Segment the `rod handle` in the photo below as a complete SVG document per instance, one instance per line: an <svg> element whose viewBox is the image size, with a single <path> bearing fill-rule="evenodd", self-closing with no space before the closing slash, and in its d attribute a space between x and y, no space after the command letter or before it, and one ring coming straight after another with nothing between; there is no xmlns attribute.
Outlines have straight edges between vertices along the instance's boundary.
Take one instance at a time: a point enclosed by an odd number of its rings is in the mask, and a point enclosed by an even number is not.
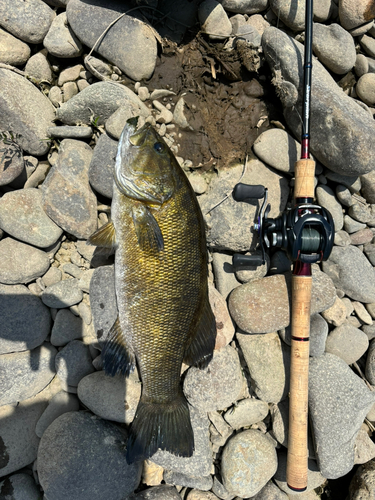
<svg viewBox="0 0 375 500"><path fill-rule="evenodd" d="M287 467L287 483L290 488L296 491L304 491L307 486L308 460L308 436L307 432L308 426L308 386L309 352L310 312L312 281L312 276L302 276L292 275L292 329L290 379L289 410L289 425Z"/></svg>
<svg viewBox="0 0 375 500"><path fill-rule="evenodd" d="M299 159L295 164L295 177L294 198L314 198L314 191L315 169L315 161L310 159Z"/></svg>

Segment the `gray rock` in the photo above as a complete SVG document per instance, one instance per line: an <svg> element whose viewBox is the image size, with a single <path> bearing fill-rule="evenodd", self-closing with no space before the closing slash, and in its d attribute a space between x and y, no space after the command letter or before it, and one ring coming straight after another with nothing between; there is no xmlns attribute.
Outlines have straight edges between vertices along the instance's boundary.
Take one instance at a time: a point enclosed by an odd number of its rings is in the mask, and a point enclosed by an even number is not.
<svg viewBox="0 0 375 500"><path fill-rule="evenodd" d="M126 75L136 81L150 78L155 68L157 53L157 43L151 28L136 18L137 14L133 12L132 16L124 15L113 25L96 49L99 54L122 70ZM91 5L81 0L70 0L67 9L67 19L73 31L84 44L92 49L97 40L112 22L128 10L128 6L114 1L98 1Z"/></svg>
<svg viewBox="0 0 375 500"><path fill-rule="evenodd" d="M324 172L325 177L330 180L338 184L341 184L349 189L351 193L358 193L361 189L361 178L356 175L355 176L345 175L340 174L332 171L327 168Z"/></svg>
<svg viewBox="0 0 375 500"><path fill-rule="evenodd" d="M188 495L185 500L218 500L218 498L215 494L210 491L205 491L194 489L192 489L188 494Z"/></svg>
<svg viewBox="0 0 375 500"><path fill-rule="evenodd" d="M6 238L0 241L0 282L6 284L11 284L28 283L43 275L47 271L50 266L50 261L46 253L29 245L22 243L11 238Z"/></svg>
<svg viewBox="0 0 375 500"><path fill-rule="evenodd" d="M17 143L21 146L23 150L32 155L39 156L43 155L48 151L50 146L48 141L47 128L54 126L55 110L50 100L29 81L27 79L12 71L0 68L0 129L7 131L11 123L11 131L17 139ZM24 4L21 0L17 0L17 3ZM5 2L0 5L1 10L4 5ZM44 2L37 0L44 5Z"/></svg>
<svg viewBox="0 0 375 500"><path fill-rule="evenodd" d="M34 295L24 285L0 285L0 316L2 320L0 343L0 353L2 354L30 350L42 344L47 337L50 331L51 321L51 316L48 308L44 306L40 299Z"/></svg>
<svg viewBox="0 0 375 500"><path fill-rule="evenodd" d="M213 312L215 317L216 325L216 330L217 330L215 342L215 351L227 345L232 341L235 331L234 325L229 313L228 309L227 304L224 298L213 285L209 282L209 301Z"/></svg>
<svg viewBox="0 0 375 500"><path fill-rule="evenodd" d="M364 246L364 252L370 262L374 267L375 265L375 244L371 243L369 243Z"/></svg>
<svg viewBox="0 0 375 500"><path fill-rule="evenodd" d="M350 236L346 231L342 230L335 232L334 240L334 244L338 246L346 246L351 244L352 242Z"/></svg>
<svg viewBox="0 0 375 500"><path fill-rule="evenodd" d="M375 103L375 73L368 73L361 76L358 81L356 87L356 92L358 96L363 102L369 106L373 106Z"/></svg>
<svg viewBox="0 0 375 500"><path fill-rule="evenodd" d="M133 421L135 413L141 393L141 384L136 373L132 373L129 377L125 378L119 375L114 377L108 376L102 371L98 371L90 374L81 379L78 385L78 396L82 403L94 413L104 419L129 424Z"/></svg>
<svg viewBox="0 0 375 500"><path fill-rule="evenodd" d="M65 413L79 410L79 401L76 395L68 393L64 391L59 391L50 401L47 407L39 419L36 425L35 430L36 434L40 439L45 431L53 421L61 415Z"/></svg>
<svg viewBox="0 0 375 500"><path fill-rule="evenodd" d="M30 56L31 51L29 46L3 29L0 29L0 62L6 64L17 66L23 66L26 62Z"/></svg>
<svg viewBox="0 0 375 500"><path fill-rule="evenodd" d="M274 477L275 482L279 488L288 494L288 498L292 499L294 497L300 495L295 495L295 491L290 489L287 484L286 477L287 454L284 452L280 452L278 455L278 465L276 473ZM307 492L311 492L311 491L325 483L325 479L320 472L315 461L310 459L309 458L308 462ZM303 492L301 497L303 499Z"/></svg>
<svg viewBox="0 0 375 500"><path fill-rule="evenodd" d="M212 454L211 445L209 439L209 421L205 413L200 413L196 408L190 408L190 417L194 435L194 444L195 448L192 457L179 457L172 454L167 451L158 450L151 458L152 461L166 469L182 473L191 476L207 476L211 473L212 461Z"/></svg>
<svg viewBox="0 0 375 500"><path fill-rule="evenodd" d="M0 6L0 25L18 38L29 43L36 44L42 42L50 26L55 15L54 11L44 2L40 0L31 0L26 3L21 0L4 0Z"/></svg>
<svg viewBox="0 0 375 500"><path fill-rule="evenodd" d="M111 199L113 192L113 181L114 183L113 175L116 155L117 153L118 141L115 141L105 134L102 134L99 139L94 149L89 169L89 181L94 190L106 197Z"/></svg>
<svg viewBox="0 0 375 500"><path fill-rule="evenodd" d="M283 492L270 480L262 489L258 494L253 497L252 496L252 500L288 500L288 498L287 494Z"/></svg>
<svg viewBox="0 0 375 500"><path fill-rule="evenodd" d="M225 253L217 252L212 252L212 262L213 270L215 278L215 283L216 287L220 293L224 298L227 298L231 291L239 286L240 282L236 278L235 271L232 263L233 256Z"/></svg>
<svg viewBox="0 0 375 500"><path fill-rule="evenodd" d="M355 444L355 464L363 464L369 461L375 457L375 443L371 439L366 429L366 425L363 425L360 430L357 436Z"/></svg>
<svg viewBox="0 0 375 500"><path fill-rule="evenodd" d="M323 185L318 185L316 189L316 197L319 205L327 209L331 214L333 218L334 223L335 231L340 231L343 227L343 213L341 205L337 200L334 193L330 187Z"/></svg>
<svg viewBox="0 0 375 500"><path fill-rule="evenodd" d="M332 354L326 353L322 356L310 358L309 381L309 407L316 444L317 456L319 468L323 476L329 479L335 479L344 475L351 470L354 464L354 448L355 440L364 419L374 402L375 396L358 376L354 374L345 362Z"/></svg>
<svg viewBox="0 0 375 500"><path fill-rule="evenodd" d="M33 188L29 188L6 193L0 200L0 228L10 235L26 243L43 248L49 247L57 242L62 233L62 231L46 214L42 207L42 193L37 189Z"/></svg>
<svg viewBox="0 0 375 500"><path fill-rule="evenodd" d="M291 0L284 1L280 0L270 0L270 5L275 15L280 18L283 23L290 28L295 31L303 31L305 24L305 2L301 0L294 2Z"/></svg>
<svg viewBox="0 0 375 500"><path fill-rule="evenodd" d="M354 219L359 222L366 223L371 223L374 217L369 206L360 202L351 205L348 210L348 214Z"/></svg>
<svg viewBox="0 0 375 500"><path fill-rule="evenodd" d="M50 267L50 268L42 278L44 286L47 287L60 281L61 281L62 277L62 273L60 269L56 267Z"/></svg>
<svg viewBox="0 0 375 500"><path fill-rule="evenodd" d="M21 148L16 142L9 137L5 139L3 138L0 139L0 152L2 153L0 161L0 185L5 185L9 184L17 178L21 174L25 167L25 164Z"/></svg>
<svg viewBox="0 0 375 500"><path fill-rule="evenodd" d="M375 56L375 41L373 37L367 35L363 35L360 39L360 43L362 48L367 55L372 58L374 58Z"/></svg>
<svg viewBox="0 0 375 500"><path fill-rule="evenodd" d="M362 54L357 54L355 63L354 70L358 78L367 73L368 73L369 69L369 64L367 58Z"/></svg>
<svg viewBox="0 0 375 500"><path fill-rule="evenodd" d="M54 18L48 32L43 41L43 44L50 54L56 57L63 58L69 58L78 57L82 52L82 45L78 38L74 34L67 21L67 17L66 12L63 12Z"/></svg>
<svg viewBox="0 0 375 500"><path fill-rule="evenodd" d="M97 119L97 125L101 125L122 105L129 102L139 102L143 107L144 105L134 93L126 87L115 82L106 81L93 84L83 90L77 95L64 104L56 110L57 118L64 123L69 125L84 124L89 125L93 120Z"/></svg>
<svg viewBox="0 0 375 500"><path fill-rule="evenodd" d="M118 140L126 123L129 118L139 116L145 118L151 116L151 112L138 97L134 94L129 94L129 99L126 100L124 105L120 105L117 109L107 120L105 124L105 129L108 134L114 138Z"/></svg>
<svg viewBox="0 0 375 500"><path fill-rule="evenodd" d="M357 361L368 349L369 343L367 335L362 331L356 328L346 321L342 325L337 327L328 335L326 343L326 352L333 354L341 358L349 365Z"/></svg>
<svg viewBox="0 0 375 500"><path fill-rule="evenodd" d="M63 139L67 138L74 139L90 139L93 133L92 128L87 126L60 126L58 127L53 127L48 130L49 135L54 138L59 139Z"/></svg>
<svg viewBox="0 0 375 500"><path fill-rule="evenodd" d="M228 37L232 32L232 26L222 5L217 0L205 0L199 5L198 16L199 20L203 32L209 35L209 39L218 40Z"/></svg>
<svg viewBox="0 0 375 500"><path fill-rule="evenodd" d="M65 83L69 82L73 82L79 79L81 73L84 69L85 68L81 64L77 64L73 66L69 66L61 71L58 78L57 83L58 86L62 87Z"/></svg>
<svg viewBox="0 0 375 500"><path fill-rule="evenodd" d="M289 313L289 302L287 282L284 275L275 275L252 281L237 287L232 292L229 298L229 310L232 318L241 329L248 333L267 333L274 332L287 326L290 322Z"/></svg>
<svg viewBox="0 0 375 500"><path fill-rule="evenodd" d="M94 416L89 412L78 411L66 413L57 418L43 434L38 451L38 476L45 495L56 500L62 500L69 498L84 500L101 500L105 497L115 500L120 500L132 493L139 483L141 474L142 461L128 466L125 458L126 434L124 430L111 423ZM65 474L60 474L63 469Z"/></svg>
<svg viewBox="0 0 375 500"><path fill-rule="evenodd" d="M209 229L207 234L208 246L218 250L229 250L237 252L247 251L255 245L254 233L249 232L249 227L252 226L257 209L257 204L256 200L250 203L240 203L234 200L231 195L227 198L227 193L232 191L241 177L241 183L250 184L262 184L268 187L268 198L271 205L270 217L277 217L285 208L289 190L287 180L273 171L257 160L252 160L247 163L246 170L242 178L243 166L239 165L220 171L219 175L212 180L206 193L200 196L199 200L205 221ZM223 198L226 198L220 205L216 206ZM237 224L240 219L242 224Z"/></svg>
<svg viewBox="0 0 375 500"><path fill-rule="evenodd" d="M78 286L78 279L73 278L60 281L47 287L43 292L42 296L41 296L43 303L49 307L59 309L69 307L78 303L82 300L83 295L81 290Z"/></svg>
<svg viewBox="0 0 375 500"><path fill-rule="evenodd" d="M15 474L7 478L0 483L0 491L4 498L12 498L12 500L40 500L41 496L40 490L33 479L29 474L25 473L18 473L20 474Z"/></svg>
<svg viewBox="0 0 375 500"><path fill-rule="evenodd" d="M277 457L275 447L271 439L259 431L251 429L239 433L229 440L223 451L221 463L221 471L224 486L230 493L234 493L242 498L252 497L258 493L262 489L275 473L277 469Z"/></svg>
<svg viewBox="0 0 375 500"><path fill-rule="evenodd" d="M375 279L374 281L375 272L373 267L359 248L350 245L345 247L333 247L329 260L327 262L327 266L323 262L323 269L332 279L336 287L344 291L347 296L360 302L371 303L375 301Z"/></svg>
<svg viewBox="0 0 375 500"><path fill-rule="evenodd" d="M97 337L100 342L104 342L108 335L110 329L113 325L118 315L114 281L114 266L103 266L95 269L90 284L90 300L94 326Z"/></svg>
<svg viewBox="0 0 375 500"><path fill-rule="evenodd" d="M238 429L252 425L261 421L267 416L269 410L267 402L255 399L243 399L234 406L227 410L224 416L227 423L234 429Z"/></svg>
<svg viewBox="0 0 375 500"><path fill-rule="evenodd" d="M166 485L161 485L159 486L152 487L138 493L130 495L128 500L180 500L181 497L175 487Z"/></svg>
<svg viewBox="0 0 375 500"><path fill-rule="evenodd" d="M329 308L322 313L323 317L328 323L333 325L337 327L342 325L345 321L347 316L347 308L344 302L337 296L334 304Z"/></svg>
<svg viewBox="0 0 375 500"><path fill-rule="evenodd" d="M368 350L366 361L366 372L365 370L367 380L371 383L370 384L374 385L375 379L375 343L373 339L370 343L370 346Z"/></svg>
<svg viewBox="0 0 375 500"><path fill-rule="evenodd" d="M368 12L368 7L369 5L367 0L359 0L354 8L350 0L341 0L339 7L339 16L341 25L346 29L350 30L359 26L369 21L371 17Z"/></svg>
<svg viewBox="0 0 375 500"><path fill-rule="evenodd" d="M88 170L92 155L92 150L88 145L80 141L66 139L61 142L57 161L50 171L43 185L43 206L48 216L67 232L83 239L87 238L97 229L97 221L96 198L89 185Z"/></svg>
<svg viewBox="0 0 375 500"><path fill-rule="evenodd" d="M26 64L25 69L25 73L28 78L33 82L39 83L44 82L51 84L53 79L51 66L46 56L48 51L43 50L30 57Z"/></svg>
<svg viewBox="0 0 375 500"><path fill-rule="evenodd" d="M336 186L336 190L335 191L338 201L343 205L349 207L353 203L353 199L349 189L344 186L340 184Z"/></svg>
<svg viewBox="0 0 375 500"><path fill-rule="evenodd" d="M64 346L73 340L82 339L82 320L67 309L61 309L57 311L51 334L51 341L52 345L57 346Z"/></svg>
<svg viewBox="0 0 375 500"><path fill-rule="evenodd" d="M281 342L277 333L273 333L254 335L246 335L237 333L236 336L239 343L249 369L252 381L252 385L256 395L259 399L268 403L277 403L286 397L289 389L289 381L286 373L289 366L289 349ZM267 363L263 362L267 358Z"/></svg>
<svg viewBox="0 0 375 500"><path fill-rule="evenodd" d="M310 356L319 356L323 354L325 350L325 346L329 328L326 320L319 314L313 312L310 319ZM288 327L278 332L281 338L286 344L291 345L291 329L290 324Z"/></svg>
<svg viewBox="0 0 375 500"><path fill-rule="evenodd" d="M313 27L313 49L314 53L324 65L336 74L345 74L352 69L356 61L356 53L354 40L352 36L343 28L339 24L333 23L328 26L314 22Z"/></svg>
<svg viewBox="0 0 375 500"><path fill-rule="evenodd" d="M284 130L275 128L264 131L256 140L253 145L254 152L259 158L261 160L277 170L284 172L294 172L295 162L301 158L301 145L291 136Z"/></svg>
<svg viewBox="0 0 375 500"><path fill-rule="evenodd" d="M173 471L165 471L163 478L165 482L169 485L175 485L182 486L190 488L197 488L203 491L207 491L211 489L213 482L211 475L207 476L202 476L196 477Z"/></svg>
<svg viewBox="0 0 375 500"><path fill-rule="evenodd" d="M345 230L349 235L358 231L366 228L366 224L357 221L353 219L348 215L344 215L344 228Z"/></svg>
<svg viewBox="0 0 375 500"><path fill-rule="evenodd" d="M222 5L226 11L238 13L243 14L255 14L263 11L267 8L268 4L268 0L222 0Z"/></svg>
<svg viewBox="0 0 375 500"><path fill-rule="evenodd" d="M371 204L375 203L375 172L373 171L372 171L367 174L361 176L361 182L362 186L361 190L362 196L366 199L367 203L371 203Z"/></svg>
<svg viewBox="0 0 375 500"><path fill-rule="evenodd" d="M350 243L353 245L363 245L369 243L373 240L374 235L373 231L369 228L365 228L361 230L351 234L350 237Z"/></svg>
<svg viewBox="0 0 375 500"><path fill-rule="evenodd" d="M356 472L351 481L349 488L349 493L348 500L371 500L375 495L375 460L373 459L365 464L359 467Z"/></svg>
<svg viewBox="0 0 375 500"><path fill-rule="evenodd" d="M217 351L214 351L213 357L206 369L200 369L193 366L188 371L184 380L183 389L186 397L190 404L201 411L212 411L225 409L235 402L239 395L243 385L243 378L239 358L237 353L231 346L227 346Z"/></svg>
<svg viewBox="0 0 375 500"><path fill-rule="evenodd" d="M0 397L0 405L6 405L27 399L34 396L46 387L55 375L54 364L55 355L57 351L54 347L48 344L45 344L30 351L11 353L0 355L0 379L2 390Z"/></svg>
<svg viewBox="0 0 375 500"><path fill-rule="evenodd" d="M371 138L375 131L375 124L371 116L351 98L345 95L319 61L314 61L312 78L314 82L311 98L311 153L324 165L336 172L346 175L356 175L366 173L372 170L375 159L375 151L370 148ZM302 106L303 74L303 46L298 42L276 28L270 27L265 30L262 40L263 49L267 60L273 70L275 76L274 81L284 107L284 116L295 137L301 137L301 129L300 110Z"/></svg>
<svg viewBox="0 0 375 500"><path fill-rule="evenodd" d="M55 362L57 374L62 384L63 388L69 392L69 387L77 387L80 380L87 375L95 371L92 363L92 359L90 354L89 347L79 340L73 340L66 345L56 356Z"/></svg>

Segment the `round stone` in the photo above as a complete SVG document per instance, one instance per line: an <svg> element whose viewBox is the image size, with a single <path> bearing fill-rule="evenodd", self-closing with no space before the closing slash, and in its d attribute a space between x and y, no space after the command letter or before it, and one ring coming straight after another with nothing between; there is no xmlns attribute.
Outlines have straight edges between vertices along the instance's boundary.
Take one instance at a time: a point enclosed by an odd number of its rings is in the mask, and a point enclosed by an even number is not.
<svg viewBox="0 0 375 500"><path fill-rule="evenodd" d="M47 271L50 266L50 261L46 253L31 246L10 238L4 238L0 243L0 282L6 284L13 284L28 283L43 275Z"/></svg>

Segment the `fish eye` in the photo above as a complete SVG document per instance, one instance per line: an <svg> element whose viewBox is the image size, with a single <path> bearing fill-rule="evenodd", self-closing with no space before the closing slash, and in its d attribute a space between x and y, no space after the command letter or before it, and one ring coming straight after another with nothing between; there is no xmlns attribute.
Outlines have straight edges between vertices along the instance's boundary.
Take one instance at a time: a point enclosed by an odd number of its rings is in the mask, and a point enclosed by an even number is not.
<svg viewBox="0 0 375 500"><path fill-rule="evenodd" d="M164 150L164 145L162 143L158 142L156 142L153 147L155 148L153 149L159 153L163 152Z"/></svg>

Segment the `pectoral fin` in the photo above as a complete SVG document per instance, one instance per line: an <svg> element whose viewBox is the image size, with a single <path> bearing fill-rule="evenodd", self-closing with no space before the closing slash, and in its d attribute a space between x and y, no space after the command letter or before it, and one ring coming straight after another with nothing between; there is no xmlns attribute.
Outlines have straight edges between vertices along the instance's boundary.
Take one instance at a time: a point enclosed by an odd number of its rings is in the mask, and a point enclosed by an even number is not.
<svg viewBox="0 0 375 500"><path fill-rule="evenodd" d="M140 204L132 208L132 215L135 229L137 236L138 242L142 250L146 250L150 249L153 251L160 251L164 250L164 240L159 226L156 220L150 211L146 206Z"/></svg>
<svg viewBox="0 0 375 500"><path fill-rule="evenodd" d="M104 371L109 375L114 376L118 373L128 376L135 368L135 356L131 347L127 342L120 325L119 319L118 317L110 330L101 353Z"/></svg>
<svg viewBox="0 0 375 500"><path fill-rule="evenodd" d="M109 221L92 234L88 239L87 243L93 245L100 247L112 249L115 245L116 239L115 229L112 221Z"/></svg>
<svg viewBox="0 0 375 500"><path fill-rule="evenodd" d="M189 365L195 365L202 369L206 367L212 358L213 352L215 346L216 332L216 321L207 296L200 319L198 322L195 333L185 354L184 362Z"/></svg>

